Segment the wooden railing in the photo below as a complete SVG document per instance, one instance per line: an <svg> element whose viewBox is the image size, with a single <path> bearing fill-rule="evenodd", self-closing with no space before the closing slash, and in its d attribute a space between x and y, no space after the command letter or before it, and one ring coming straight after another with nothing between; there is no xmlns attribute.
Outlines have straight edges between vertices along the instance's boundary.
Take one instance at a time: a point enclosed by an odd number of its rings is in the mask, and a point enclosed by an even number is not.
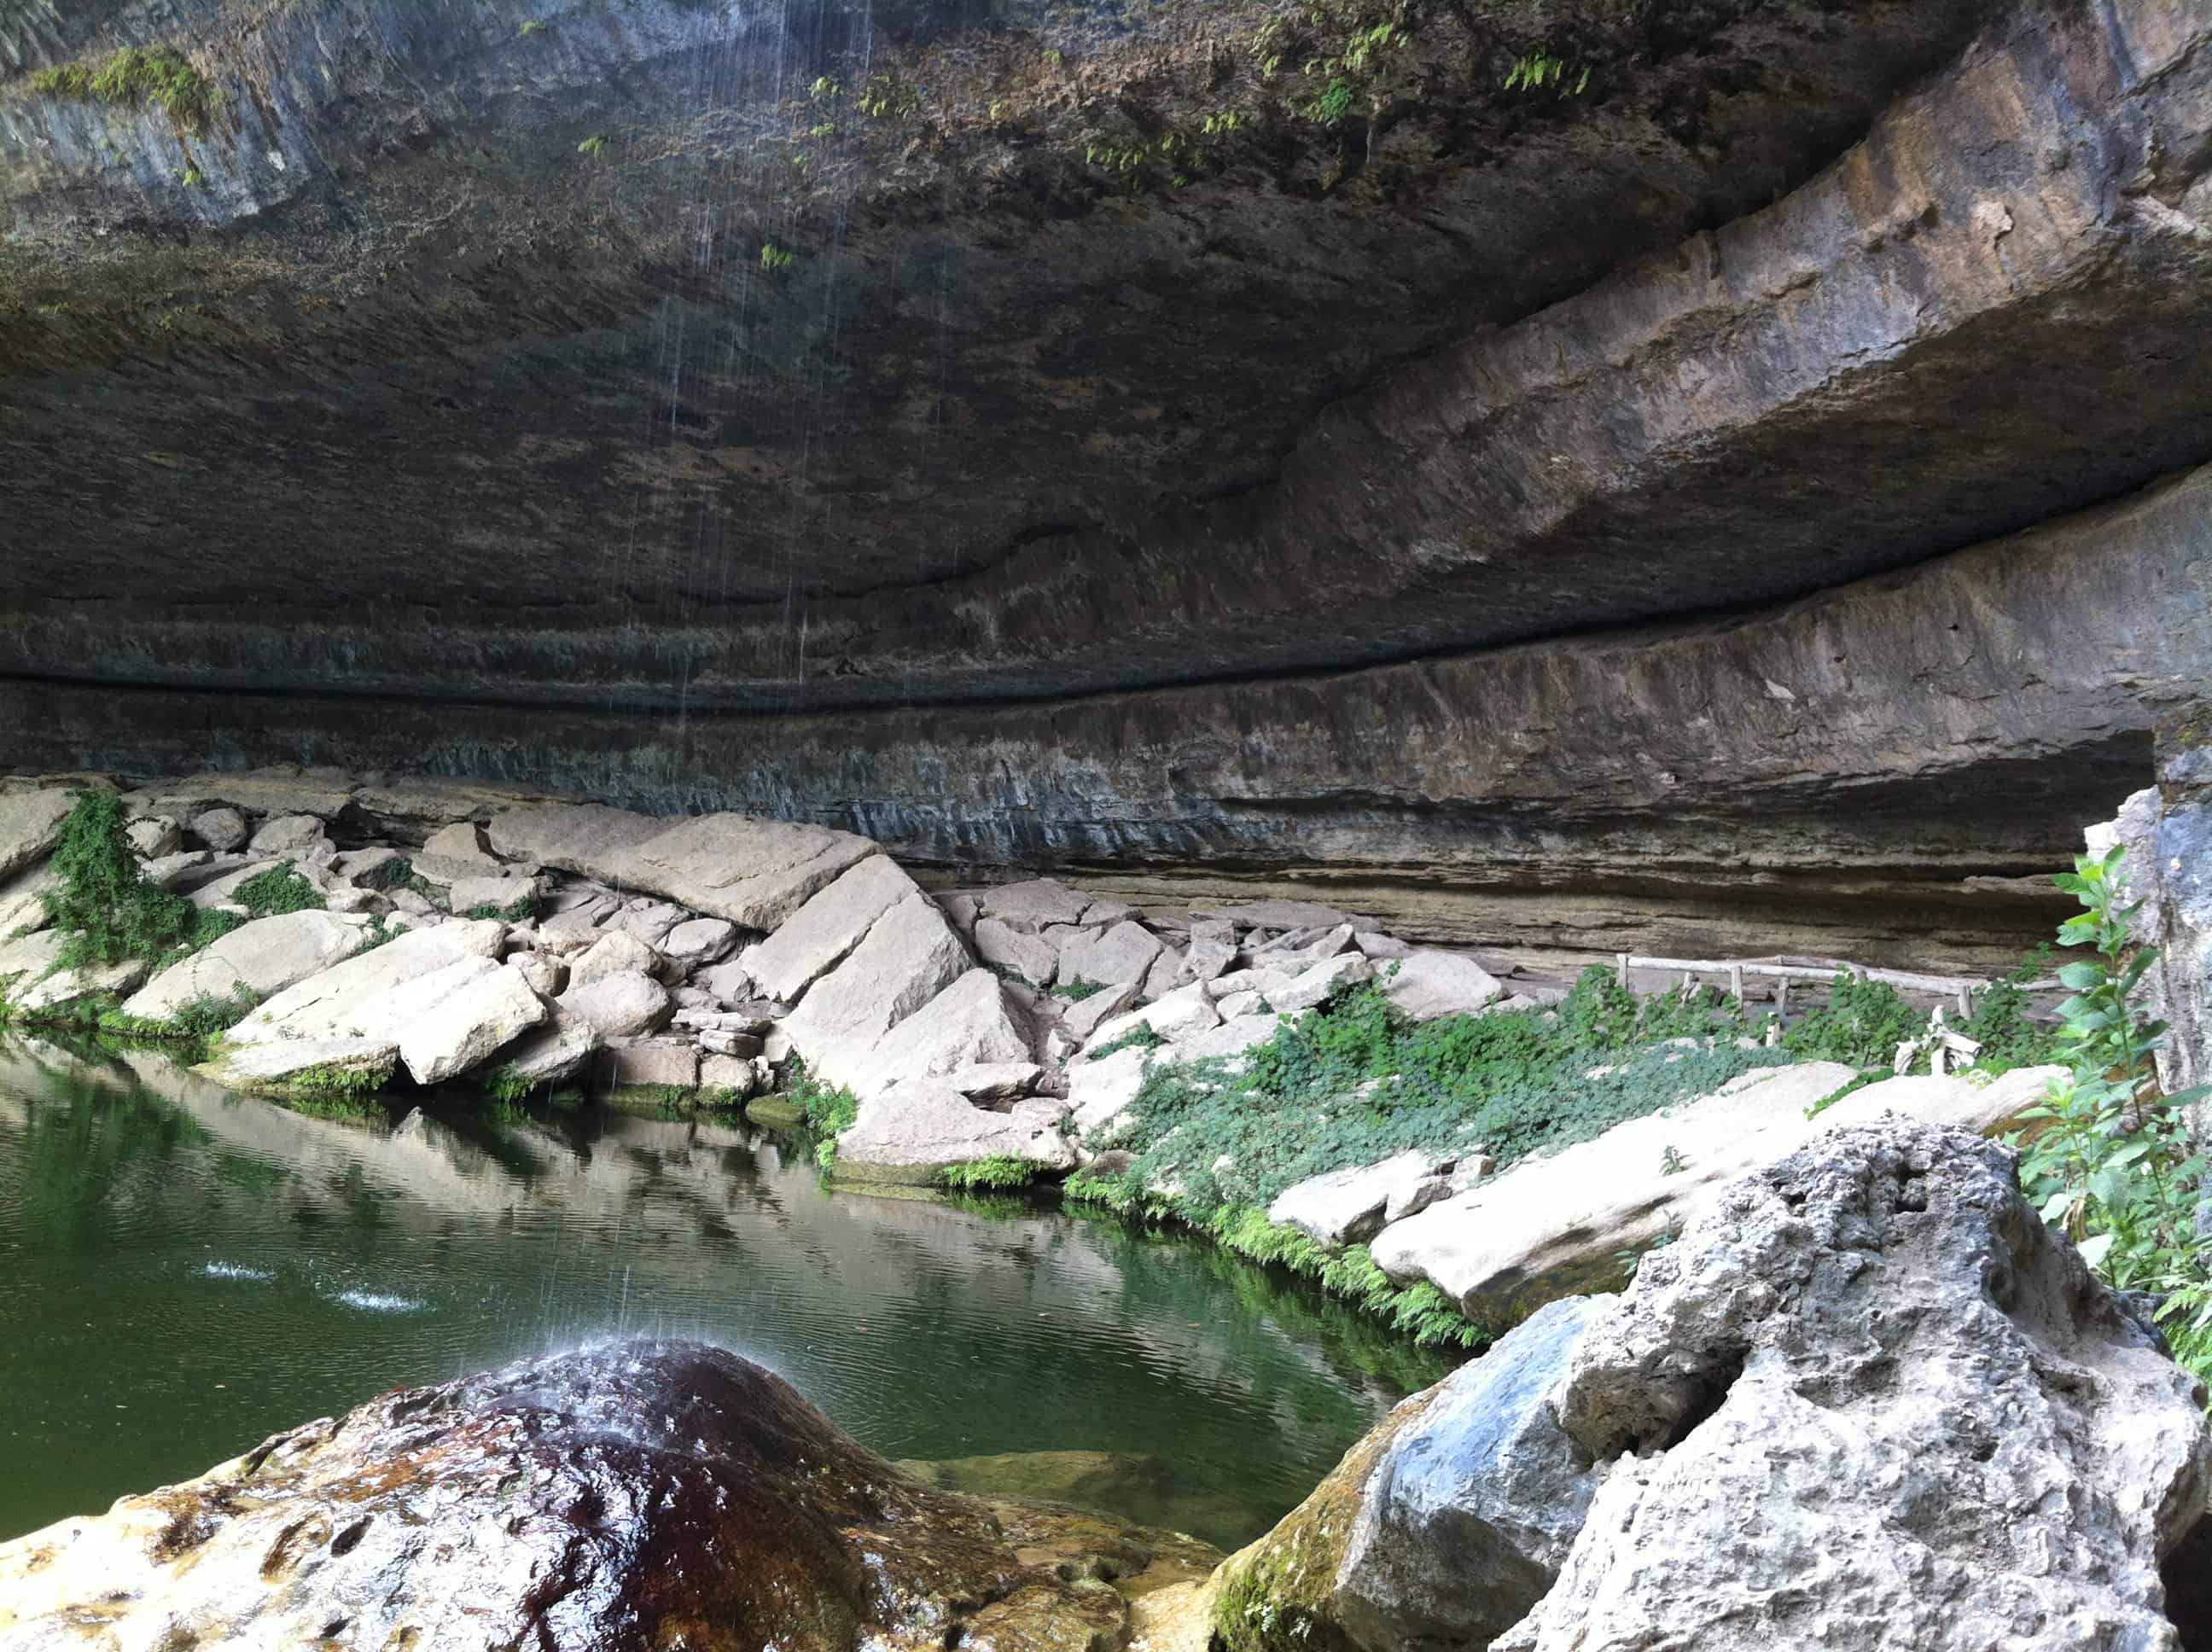
<svg viewBox="0 0 2212 1652"><path fill-rule="evenodd" d="M1943 976L1835 963L1828 964L1795 964L1750 960L1692 960L1616 954L1618 978L1623 986L1629 985L1632 970L1641 969L1684 972L1684 987L1693 985L1698 976L1727 976L1730 993L1741 1002L1747 977L1777 981L1777 1012L1786 1020L1789 987L1792 981L1830 982L1847 975L1954 999L1961 1016L1972 1016L1973 993L1987 990L1995 982L1984 978ZM2055 983L2027 982L2030 990Z"/></svg>

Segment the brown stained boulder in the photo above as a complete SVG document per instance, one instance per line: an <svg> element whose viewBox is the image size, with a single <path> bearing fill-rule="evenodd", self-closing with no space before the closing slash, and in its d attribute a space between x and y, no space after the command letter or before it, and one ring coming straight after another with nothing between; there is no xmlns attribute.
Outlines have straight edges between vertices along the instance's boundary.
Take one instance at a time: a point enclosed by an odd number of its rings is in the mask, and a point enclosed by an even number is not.
<svg viewBox="0 0 2212 1652"><path fill-rule="evenodd" d="M735 1355L693 1343L633 1342L556 1356L440 1385L386 1393L340 1418L293 1428L195 1480L118 1502L107 1514L66 1520L0 1547L0 1638L15 1652L155 1645L461 1649L527 1646L539 1652L645 1652L645 1649L778 1647L783 1652L908 1652L970 1643L1012 1652L1080 1652L1122 1642L1133 1594L1199 1575L1214 1556L1192 1542L1045 1508L995 1505L925 1486L851 1440L780 1377ZM1086 1580L1119 1574L1119 1588Z"/></svg>

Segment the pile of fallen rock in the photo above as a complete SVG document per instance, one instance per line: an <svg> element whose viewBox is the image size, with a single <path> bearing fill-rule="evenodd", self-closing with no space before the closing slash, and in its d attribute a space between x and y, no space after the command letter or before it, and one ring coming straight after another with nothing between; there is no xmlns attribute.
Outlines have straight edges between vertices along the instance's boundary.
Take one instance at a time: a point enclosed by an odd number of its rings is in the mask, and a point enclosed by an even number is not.
<svg viewBox="0 0 2212 1652"><path fill-rule="evenodd" d="M854 1092L860 1117L839 1141L844 1175L922 1181L950 1163L1006 1157L1058 1173L1087 1158L1083 1139L1109 1132L1140 1084L1145 1064L1233 1056L1272 1037L1279 1023L1387 969L1390 998L1415 1018L1534 1002L1468 956L1407 945L1352 915L1302 901L1140 909L1044 880L929 894L872 841L841 831L720 813L674 820L441 781L380 782L308 769L195 777L121 793L145 878L200 906L249 920L158 975L143 962L76 971L56 968L64 938L46 926L46 865L75 790L101 777L14 781L0 800L0 974L18 1011L50 1015L111 995L138 1022L167 1022L196 1001L251 997L256 1005L227 1036L213 1075L240 1087L281 1090L338 1078L364 1085L403 1074L421 1086L466 1079L519 1088L574 1082L698 1089L738 1101L782 1087L798 1060L816 1081ZM310 884L320 908L252 919L238 902L243 884L285 866ZM1529 994L1557 996L1558 984L1529 981Z"/></svg>

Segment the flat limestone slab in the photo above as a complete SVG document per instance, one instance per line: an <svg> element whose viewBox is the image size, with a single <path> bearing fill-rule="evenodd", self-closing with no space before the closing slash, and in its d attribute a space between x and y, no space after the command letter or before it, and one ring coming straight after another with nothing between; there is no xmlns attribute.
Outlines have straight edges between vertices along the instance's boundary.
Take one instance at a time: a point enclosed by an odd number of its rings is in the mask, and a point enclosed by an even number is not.
<svg viewBox="0 0 2212 1652"><path fill-rule="evenodd" d="M1000 979L988 969L972 969L882 1036L849 1082L858 1096L874 1094L897 1084L924 1078L946 1078L960 1068L981 1065L997 1066L1030 1066L1030 1040Z"/></svg>
<svg viewBox="0 0 2212 1652"><path fill-rule="evenodd" d="M922 1007L969 969L971 962L965 945L933 902L918 890L884 914L843 963L816 982L781 1027L811 1072L834 1084L866 1083L873 1075L873 1049L886 1033Z"/></svg>
<svg viewBox="0 0 2212 1652"><path fill-rule="evenodd" d="M0 944L0 992L21 1011L52 1011L98 993L125 994L143 981L150 966L143 960L129 959L117 964L71 970L55 968L69 937L58 931L45 930Z"/></svg>
<svg viewBox="0 0 2212 1652"><path fill-rule="evenodd" d="M1075 1157L1060 1127L1061 1109L1052 1102L1019 1102L1006 1114L980 1108L942 1080L925 1079L899 1084L863 1102L855 1124L838 1137L837 1174L841 1179L917 1184L928 1182L944 1166L994 1157L1020 1158L1043 1169L1072 1170Z"/></svg>
<svg viewBox="0 0 2212 1652"><path fill-rule="evenodd" d="M528 860L663 897L748 929L771 932L844 870L879 852L872 840L828 829L720 812L672 822L596 805L541 804L520 807L493 817L487 830L493 849L510 859Z"/></svg>
<svg viewBox="0 0 2212 1652"><path fill-rule="evenodd" d="M918 892L918 886L890 857L878 854L860 860L807 900L768 938L744 951L740 961L759 989L772 997L794 1004L809 986L849 955L886 911Z"/></svg>
<svg viewBox="0 0 2212 1652"><path fill-rule="evenodd" d="M1957 1076L1898 1078L1868 1085L1808 1119L1806 1110L1855 1076L1850 1067L1824 1061L1770 1068L1741 1076L1712 1096L1620 1125L1592 1140L1519 1165L1466 1193L1385 1228L1370 1245L1377 1265L1396 1279L1426 1278L1455 1297L1473 1317L1522 1309L1583 1288L1614 1271L1620 1253L1644 1246L1703 1214L1729 1181L1838 1129L1896 1118L1990 1133L2038 1100L2063 1068L2022 1068L1982 1084ZM1662 1168L1669 1148L1680 1156L1684 1168L1670 1175Z"/></svg>
<svg viewBox="0 0 2212 1652"><path fill-rule="evenodd" d="M506 926L489 920L451 921L408 933L288 987L231 1030L229 1041L241 1047L305 1039L374 1038L403 1044L403 1057L421 1083L425 1070L446 1069L459 1048L480 1042L481 1031L467 1036L447 1012L442 996L476 987L488 969L496 970ZM528 1012L515 992L495 987L475 1005L489 1012L494 1024L512 1022ZM510 1037L543 1021L548 1012L517 972L507 971L538 1013L513 1027ZM449 1036L459 1042L441 1054L434 1042Z"/></svg>
<svg viewBox="0 0 2212 1652"><path fill-rule="evenodd" d="M1376 1264L1396 1281L1427 1278L1455 1300L1473 1319L1492 1321L1583 1290L1616 1271L1620 1252L1651 1243L1692 1215L1700 1200L1753 1167L1778 1156L1811 1133L1805 1110L1853 1078L1855 1070L1838 1063L1818 1062L1761 1069L1741 1076L1712 1095L1619 1125L1595 1139L1519 1164L1459 1195L1383 1229L1370 1245ZM1684 1167L1672 1175L1662 1172L1671 1148Z"/></svg>
<svg viewBox="0 0 2212 1652"><path fill-rule="evenodd" d="M0 794L0 878L8 878L46 857L58 842L61 827L74 805L74 793L64 788L50 787Z"/></svg>
<svg viewBox="0 0 2212 1652"><path fill-rule="evenodd" d="M196 998L228 999L241 987L264 999L343 962L359 947L366 920L319 910L304 910L250 921L156 976L122 1006L126 1014L149 1020L167 1020Z"/></svg>
<svg viewBox="0 0 2212 1652"><path fill-rule="evenodd" d="M311 1071L362 1075L377 1084L390 1079L399 1059L398 1045L390 1041L359 1038L284 1041L243 1048L231 1048L223 1055L193 1070L224 1085L244 1090L285 1090Z"/></svg>

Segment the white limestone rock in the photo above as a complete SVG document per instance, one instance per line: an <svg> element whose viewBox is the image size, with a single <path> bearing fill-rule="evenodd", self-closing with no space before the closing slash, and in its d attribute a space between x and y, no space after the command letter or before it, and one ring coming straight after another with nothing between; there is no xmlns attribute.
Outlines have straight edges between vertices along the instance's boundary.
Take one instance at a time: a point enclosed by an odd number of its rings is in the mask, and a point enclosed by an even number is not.
<svg viewBox="0 0 2212 1652"><path fill-rule="evenodd" d="M1032 1042L1026 1023L1012 1006L1004 984L988 969L969 969L921 1008L886 1032L864 1060L840 1067L841 1079L863 1097L896 1084L941 1077L972 1064L1027 1063Z"/></svg>
<svg viewBox="0 0 2212 1652"><path fill-rule="evenodd" d="M1020 1158L1045 1171L1064 1172L1074 1168L1075 1156L1060 1126L1060 1109L1052 1102L1021 1102L1005 1113L979 1108L940 1078L908 1080L862 1100L855 1124L837 1137L836 1175L842 1179L926 1185L945 1166L995 1157Z"/></svg>
<svg viewBox="0 0 2212 1652"><path fill-rule="evenodd" d="M1267 1208L1270 1221L1292 1226L1325 1244L1338 1245L1364 1242L1382 1230L1391 1199L1421 1185L1437 1182L1438 1171L1449 1171L1454 1161L1422 1151L1407 1151L1379 1163L1330 1172L1300 1181L1279 1194Z"/></svg>
<svg viewBox="0 0 2212 1652"><path fill-rule="evenodd" d="M373 1037L397 1042L398 1026L422 1000L416 989L457 963L494 963L503 941L503 926L495 921L455 920L409 932L380 947L348 958L280 992L230 1031L230 1042L240 1045L332 1037Z"/></svg>
<svg viewBox="0 0 2212 1652"><path fill-rule="evenodd" d="M167 816L146 816L132 821L125 829L126 839L143 860L156 860L177 853L182 847L183 835L177 821Z"/></svg>
<svg viewBox="0 0 2212 1652"><path fill-rule="evenodd" d="M834 1084L871 1083L874 1075L873 1051L884 1036L935 997L970 968L968 950L933 902L917 889L880 916L843 963L813 983L782 1026L810 1070Z"/></svg>
<svg viewBox="0 0 2212 1652"><path fill-rule="evenodd" d="M1050 878L1040 878L993 887L978 892L978 908L981 915L997 918L1013 926L1039 932L1050 925L1078 923L1092 903L1091 899Z"/></svg>
<svg viewBox="0 0 2212 1652"><path fill-rule="evenodd" d="M1385 969L1384 995L1401 1015L1417 1023L1451 1015L1475 1013L1504 996L1504 987L1474 960L1460 954L1432 949L1414 950Z"/></svg>
<svg viewBox="0 0 2212 1652"><path fill-rule="evenodd" d="M2201 1384L2182 1370L2020 1193L2009 1151L1966 1132L1897 1121L1832 1133L1734 1184L1671 1246L1646 1256L1631 1291L1590 1325L1550 1396L1559 1421L1585 1460L1611 1465L1553 1586L1493 1652L1661 1646L1720 1652L1816 1646L1846 1652L2075 1652L2083 1647L2172 1649L2181 1643L2161 1607L2160 1564L2202 1534L2212 1464Z"/></svg>
<svg viewBox="0 0 2212 1652"><path fill-rule="evenodd" d="M1621 1254L1651 1244L1744 1171L1778 1156L1809 1131L1806 1109L1855 1078L1855 1070L1838 1063L1821 1062L1758 1069L1732 1080L1714 1094L1619 1126L1547 1157L1522 1161L1470 1190L1383 1230L1370 1246L1378 1266L1397 1281L1427 1278L1474 1317L1493 1319L1617 1277ZM1662 1170L1671 1148L1684 1167L1670 1174ZM1786 1135L1761 1138L1778 1125Z"/></svg>
<svg viewBox="0 0 2212 1652"><path fill-rule="evenodd" d="M150 967L144 960L131 959L108 965L94 964L74 969L58 969L58 960L70 937L57 930L45 929L0 944L0 996L21 1011L48 1012L62 1009L85 999L105 994L121 996L132 993L146 978Z"/></svg>
<svg viewBox="0 0 2212 1652"><path fill-rule="evenodd" d="M245 817L235 808L222 805L202 810L190 817L190 832L210 850L218 853L231 853L246 847L251 835Z"/></svg>
<svg viewBox="0 0 2212 1652"><path fill-rule="evenodd" d="M44 859L58 841L62 827L75 804L74 793L58 787L0 793L0 878L9 878Z"/></svg>
<svg viewBox="0 0 2212 1652"><path fill-rule="evenodd" d="M617 931L611 931L601 935L589 948L568 959L571 990L605 977L634 975L658 976L665 971L665 960L652 946L631 935Z"/></svg>
<svg viewBox="0 0 2212 1652"><path fill-rule="evenodd" d="M1163 1065L1184 1065L1206 1060L1231 1059L1233 1071L1242 1067L1236 1060L1254 1048L1271 1042L1287 1017L1277 1013L1259 1012L1223 1020L1219 1025L1182 1036L1153 1053L1155 1062ZM1225 1003L1216 1007L1226 1010Z"/></svg>
<svg viewBox="0 0 2212 1652"><path fill-rule="evenodd" d="M556 1003L552 1017L545 1024L520 1036L502 1053L500 1072L517 1081L535 1086L556 1084L574 1077L582 1070L602 1045L601 1035L589 1023L564 1013Z"/></svg>
<svg viewBox="0 0 2212 1652"><path fill-rule="evenodd" d="M1267 1001L1278 1011L1293 1012L1316 1008L1348 987L1367 981L1373 975L1373 966L1360 954L1353 952L1334 956L1313 966L1287 982L1266 992Z"/></svg>
<svg viewBox="0 0 2212 1652"><path fill-rule="evenodd" d="M672 822L590 805L531 805L495 816L488 828L493 847L501 854L587 876L613 885L655 894L700 914L720 917L744 929L773 932L814 894L857 862L878 853L876 844L854 835L817 827L718 812Z"/></svg>
<svg viewBox="0 0 2212 1652"><path fill-rule="evenodd" d="M1133 1102L1143 1084L1149 1052L1133 1046L1097 1060L1077 1062L1068 1072L1068 1101L1073 1108L1073 1126L1092 1145L1109 1139L1130 1103Z"/></svg>
<svg viewBox="0 0 2212 1652"><path fill-rule="evenodd" d="M1100 1023L1122 1013L1136 1004L1142 983L1133 981L1112 986L1079 999L1065 999L1066 1005L1060 1017L1060 1025L1079 1045L1092 1037Z"/></svg>
<svg viewBox="0 0 2212 1652"><path fill-rule="evenodd" d="M712 917L686 920L673 926L658 944L660 951L674 968L687 974L726 956L737 944L738 932L727 920Z"/></svg>
<svg viewBox="0 0 2212 1652"><path fill-rule="evenodd" d="M667 1023L673 1005L665 989L648 975L635 970L597 975L570 986L556 1002L562 1014L591 1026L605 1038L640 1036L657 1030Z"/></svg>
<svg viewBox="0 0 2212 1652"><path fill-rule="evenodd" d="M312 815L297 814L276 817L265 821L252 835L250 846L253 853L263 859L304 858L329 842L322 820Z"/></svg>
<svg viewBox="0 0 2212 1652"><path fill-rule="evenodd" d="M971 1062L954 1068L946 1077L946 1083L978 1104L1010 1101L1030 1093L1043 1074L1043 1068L1032 1060Z"/></svg>
<svg viewBox="0 0 2212 1652"><path fill-rule="evenodd" d="M343 961L361 947L365 920L312 908L250 921L159 975L123 1005L125 1014L151 1021L169 1020L196 998L229 999L242 988L261 1000Z"/></svg>
<svg viewBox="0 0 2212 1652"><path fill-rule="evenodd" d="M901 903L922 896L911 878L886 855L862 859L808 899L775 932L742 953L743 966L758 988L783 1001L796 1002L817 979L836 967L861 944L878 920ZM943 928L942 915L932 911Z"/></svg>
<svg viewBox="0 0 2212 1652"><path fill-rule="evenodd" d="M1018 929L999 918L981 918L973 926L973 940L976 953L987 963L1015 971L1024 981L1041 987L1051 984L1060 969L1060 953L1050 943L1031 931Z"/></svg>
<svg viewBox="0 0 2212 1652"><path fill-rule="evenodd" d="M392 1079L398 1062L398 1046L390 1040L342 1037L337 1038L285 1040L253 1047L227 1048L222 1056L194 1070L234 1089L284 1090L310 1074L357 1077L368 1085L380 1085Z"/></svg>
<svg viewBox="0 0 2212 1652"><path fill-rule="evenodd" d="M1060 949L1058 957L1059 979L1066 983L1086 982L1108 985L1142 980L1165 950L1162 942L1143 926L1126 920L1103 930L1075 929Z"/></svg>
<svg viewBox="0 0 2212 1652"><path fill-rule="evenodd" d="M1148 1005L1106 1020L1097 1026L1085 1046L1087 1051L1108 1046L1142 1027L1149 1027L1162 1037L1170 1040L1186 1038L1219 1024L1220 1019L1204 983L1193 982Z"/></svg>

